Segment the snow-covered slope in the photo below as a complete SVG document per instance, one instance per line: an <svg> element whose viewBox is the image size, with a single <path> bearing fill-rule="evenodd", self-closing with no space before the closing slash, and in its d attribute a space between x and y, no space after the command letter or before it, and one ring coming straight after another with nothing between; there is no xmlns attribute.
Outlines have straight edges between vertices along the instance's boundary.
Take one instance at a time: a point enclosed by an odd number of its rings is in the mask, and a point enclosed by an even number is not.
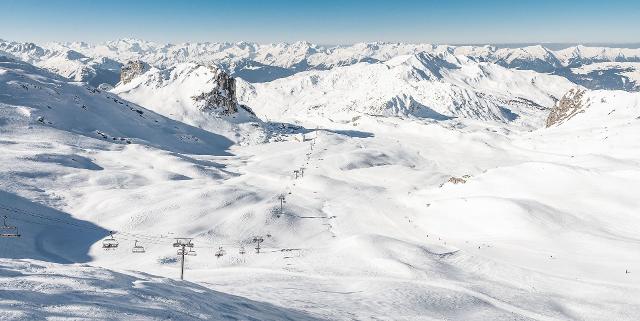
<svg viewBox="0 0 640 321"><path fill-rule="evenodd" d="M109 93L85 85L69 83L64 79L25 63L0 57L0 103L2 116L5 120L4 129L15 128L28 134L28 126L41 127L49 127L57 130L124 144L139 143L166 149L194 153L214 153L225 154L224 150L230 145L228 140L221 136L170 120Z"/></svg>
<svg viewBox="0 0 640 321"><path fill-rule="evenodd" d="M552 110L547 121L547 127L560 126L572 128L595 128L625 125L635 122L640 119L640 93L632 93L621 91L605 91L601 90L597 91L573 90L564 96Z"/></svg>
<svg viewBox="0 0 640 321"><path fill-rule="evenodd" d="M240 89L240 100L260 114L270 118L293 117L300 119L310 116L325 116L338 121L355 121L361 115L384 116L414 116L441 120L456 117L507 122L514 121L530 125L535 124L541 119L545 109L551 107L566 91L576 86L563 78L526 71L515 71L489 63L477 62L469 58L446 53L438 55L423 54L400 56L383 63L362 63L351 66L335 68L327 71L314 71L301 73L287 78L260 84L243 84Z"/></svg>
<svg viewBox="0 0 640 321"><path fill-rule="evenodd" d="M116 272L93 266L76 264L72 265L61 265L38 261L21 261L0 259L0 280L2 284L3 299L0 303L0 320L47 320L52 318L70 320L267 320L319 320L308 314L211 290L205 287L189 282L180 282L143 273L129 272Z"/></svg>
<svg viewBox="0 0 640 321"><path fill-rule="evenodd" d="M236 80L215 66L192 63L182 63L167 69L160 69L154 68L126 82L121 82L110 91L126 99L173 119L217 133L221 133L235 142L247 143L264 141L266 134L262 131L261 122L253 113L251 109L238 103L236 96Z"/></svg>
<svg viewBox="0 0 640 321"><path fill-rule="evenodd" d="M600 63L594 63L571 69L572 74L569 78L576 79L576 82L584 83L586 87L592 89L617 90L622 90L632 92L636 92L640 91L640 62L604 62Z"/></svg>
<svg viewBox="0 0 640 321"><path fill-rule="evenodd" d="M81 82L85 82L93 86L97 86L103 83L112 84L118 79L120 73L121 63L104 57L93 59L74 51L70 50L52 56L49 58L40 62L38 66L49 70L74 81Z"/></svg>
<svg viewBox="0 0 640 321"><path fill-rule="evenodd" d="M235 95L235 80L214 66L207 66L194 63L183 63L165 70L153 69L124 83L120 83L112 92L127 97L131 97L140 100L146 99L147 105L165 109L161 110L165 114L188 114L210 112L220 115L235 115L240 111ZM167 106L166 100L176 100L177 105Z"/></svg>
<svg viewBox="0 0 640 321"><path fill-rule="evenodd" d="M528 70L532 70L544 73L550 73L555 71L563 65L561 63L552 51L540 45L532 46L520 48L503 48L495 51L490 59L496 63L509 68Z"/></svg>
<svg viewBox="0 0 640 321"><path fill-rule="evenodd" d="M0 256L14 258L25 252L52 261L50 254L77 253L94 265L117 270L133 270L176 278L180 272L172 237L192 237L197 255L187 257L186 278L205 287L331 320L373 319L528 320L600 320L607 317L632 321L640 310L638 279L634 270L640 260L637 249L638 165L640 146L633 133L638 131L638 120L604 136L602 132L561 130L566 124L536 132L513 132L494 125L461 120L433 123L415 119L363 118L356 132L351 125L332 123L330 128L306 135L307 140L231 147L232 156L189 155L133 145L102 146L89 137L76 144L70 136L48 135L45 145L41 133L28 135L3 125L0 184L9 195L0 197L0 203L19 209L8 211L10 223L21 227L22 239L5 240ZM115 229L120 248L104 252L97 237ZM175 282L160 279L150 286L161 298ZM115 275L107 285L137 295ZM253 237L263 236L262 253L255 254ZM104 285L104 277L88 273L86 281ZM143 255L130 252L136 240L147 249ZM19 302L33 302L34 291L25 291ZM283 214L278 215L280 194L287 196ZM303 178L295 179L291 172L306 166ZM61 302L59 309L71 309L72 304ZM221 246L226 253L221 257L215 257ZM209 311L207 306L196 306L197 311ZM65 159L57 155L71 153L76 154ZM108 305L112 298L102 298L102 304ZM192 293L197 303L203 297ZM85 289L77 283L69 287ZM94 165L78 166L89 161Z"/></svg>
<svg viewBox="0 0 640 321"><path fill-rule="evenodd" d="M84 82L96 87L103 83L112 84L116 83L120 73L121 63L115 60L100 56L96 56L92 58L86 56L76 51L60 46L55 46L54 49L41 47L31 43L4 42L0 40L0 56L9 57L27 62L49 70L73 81Z"/></svg>
<svg viewBox="0 0 640 321"><path fill-rule="evenodd" d="M204 131L150 110L201 117L203 105L190 98L217 92L217 70L191 63L152 69L118 87L149 110L117 95L64 79L20 61L0 60L0 211L23 235L19 238L0 238L0 279L10 287L0 292L0 316L14 318L76 317L80 314L116 319L166 317L169 308L174 318L236 317L347 320L635 320L640 313L639 226L640 149L637 95L627 93L586 91L576 99L577 88L561 77L510 69L444 51L439 54L413 53L379 62L363 62L321 71L308 71L267 83L254 84L238 81L241 102L252 102L257 115L299 133L283 141L241 145L222 137L234 135L215 126ZM179 277L180 265L173 242L176 237L191 237L197 256L186 256L185 278L199 285L163 279ZM541 128L555 97L574 101L558 125ZM119 44L124 52L151 52L152 45ZM105 252L101 241L109 235L110 230L120 246ZM134 245L144 246L145 253L133 253ZM221 121L234 125L232 116L221 116ZM84 262L95 267L54 263ZM79 306L73 299L99 305ZM141 300L155 309L139 307Z"/></svg>

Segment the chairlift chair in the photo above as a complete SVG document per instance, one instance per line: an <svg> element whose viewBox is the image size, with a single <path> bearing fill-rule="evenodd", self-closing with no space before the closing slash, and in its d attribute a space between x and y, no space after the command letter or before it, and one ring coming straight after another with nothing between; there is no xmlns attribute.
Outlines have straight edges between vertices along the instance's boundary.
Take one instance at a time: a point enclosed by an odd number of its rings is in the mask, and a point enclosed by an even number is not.
<svg viewBox="0 0 640 321"><path fill-rule="evenodd" d="M173 244L173 247L192 247L194 246L190 239L186 238L176 238L176 240Z"/></svg>
<svg viewBox="0 0 640 321"><path fill-rule="evenodd" d="M133 248L132 249L132 253L144 253L146 252L144 247L139 245L138 244L138 240L135 240L135 243Z"/></svg>
<svg viewBox="0 0 640 321"><path fill-rule="evenodd" d="M113 231L110 231L110 237L103 240L103 249L106 250L116 249L117 248L119 244L113 235Z"/></svg>
<svg viewBox="0 0 640 321"><path fill-rule="evenodd" d="M4 219L3 226L0 226L0 237L8 238L15 237L20 237L20 235L16 226L11 226L7 224L7 218L9 218L5 215L4 214L3 219Z"/></svg>
<svg viewBox="0 0 640 321"><path fill-rule="evenodd" d="M239 250L239 254L242 255L244 255L246 252L245 248L243 247L245 246L241 246Z"/></svg>
<svg viewBox="0 0 640 321"><path fill-rule="evenodd" d="M189 251L184 255L191 256L197 256L197 254L193 249L189 249Z"/></svg>
<svg viewBox="0 0 640 321"><path fill-rule="evenodd" d="M216 257L219 258L225 255L226 252L225 251L222 246L220 246L218 251L215 254Z"/></svg>

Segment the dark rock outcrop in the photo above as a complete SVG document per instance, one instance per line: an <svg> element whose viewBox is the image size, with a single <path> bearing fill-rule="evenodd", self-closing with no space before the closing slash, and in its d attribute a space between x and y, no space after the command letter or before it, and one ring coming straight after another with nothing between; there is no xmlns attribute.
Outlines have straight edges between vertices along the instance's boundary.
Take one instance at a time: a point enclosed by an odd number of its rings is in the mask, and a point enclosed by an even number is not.
<svg viewBox="0 0 640 321"><path fill-rule="evenodd" d="M199 95L192 97L196 103L199 103L202 111L209 111L217 109L221 109L223 114L233 114L238 112L238 104L236 96L236 86L235 79L230 76L222 70L215 69L213 70L217 73L213 81L216 85L212 91L203 93Z"/></svg>
<svg viewBox="0 0 640 321"><path fill-rule="evenodd" d="M144 62L139 60L130 61L125 65L121 68L120 79L120 83L125 84L129 82L134 78L144 73L150 69L149 65Z"/></svg>
<svg viewBox="0 0 640 321"><path fill-rule="evenodd" d="M546 121L546 128L555 125L560 124L568 120L573 117L577 114L584 111L583 99L582 99L587 90L576 89L572 89L564 95L556 104L552 109Z"/></svg>

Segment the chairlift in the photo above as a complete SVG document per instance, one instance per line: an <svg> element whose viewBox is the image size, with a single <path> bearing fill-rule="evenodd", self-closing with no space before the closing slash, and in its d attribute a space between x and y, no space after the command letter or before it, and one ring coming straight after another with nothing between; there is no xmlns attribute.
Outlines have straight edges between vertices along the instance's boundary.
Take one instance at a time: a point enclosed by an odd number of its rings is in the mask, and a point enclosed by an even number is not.
<svg viewBox="0 0 640 321"><path fill-rule="evenodd" d="M133 248L132 249L132 253L144 253L146 252L144 247L139 245L138 244L138 240L135 240L135 243Z"/></svg>
<svg viewBox="0 0 640 321"><path fill-rule="evenodd" d="M119 244L113 235L113 231L110 231L110 237L103 240L103 249L108 250L117 248Z"/></svg>
<svg viewBox="0 0 640 321"><path fill-rule="evenodd" d="M0 237L7 237L5 238L14 237L20 237L20 235L16 226L11 226L7 224L7 218L8 218L5 214L3 217L3 226L0 226Z"/></svg>
<svg viewBox="0 0 640 321"><path fill-rule="evenodd" d="M218 251L215 254L216 257L219 258L225 255L226 251L224 250L222 246L220 246Z"/></svg>
<svg viewBox="0 0 640 321"><path fill-rule="evenodd" d="M240 255L244 255L246 252L245 248L243 247L245 246L241 246L239 249L239 253Z"/></svg>
<svg viewBox="0 0 640 321"><path fill-rule="evenodd" d="M174 240L177 240L173 243L173 247L193 247L194 245L191 241L191 239L189 238L177 238Z"/></svg>
<svg viewBox="0 0 640 321"><path fill-rule="evenodd" d="M196 256L197 254L193 249L189 249L189 251L184 255L191 256Z"/></svg>
<svg viewBox="0 0 640 321"><path fill-rule="evenodd" d="M264 240L261 236L257 236L253 238L253 242L258 244L257 245L255 249L256 249L256 253L258 253L259 255L260 251L261 247L260 248L260 243L264 241Z"/></svg>

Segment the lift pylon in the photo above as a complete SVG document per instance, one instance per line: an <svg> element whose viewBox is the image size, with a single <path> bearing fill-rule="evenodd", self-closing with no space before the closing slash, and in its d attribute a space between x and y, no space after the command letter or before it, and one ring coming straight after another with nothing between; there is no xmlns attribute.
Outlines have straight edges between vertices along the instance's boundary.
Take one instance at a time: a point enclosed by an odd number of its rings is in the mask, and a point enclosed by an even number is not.
<svg viewBox="0 0 640 321"><path fill-rule="evenodd" d="M7 238L11 238L20 237L20 235L16 226L11 226L7 224L7 220L8 218L5 214L3 217L3 224L0 228L0 237Z"/></svg>

